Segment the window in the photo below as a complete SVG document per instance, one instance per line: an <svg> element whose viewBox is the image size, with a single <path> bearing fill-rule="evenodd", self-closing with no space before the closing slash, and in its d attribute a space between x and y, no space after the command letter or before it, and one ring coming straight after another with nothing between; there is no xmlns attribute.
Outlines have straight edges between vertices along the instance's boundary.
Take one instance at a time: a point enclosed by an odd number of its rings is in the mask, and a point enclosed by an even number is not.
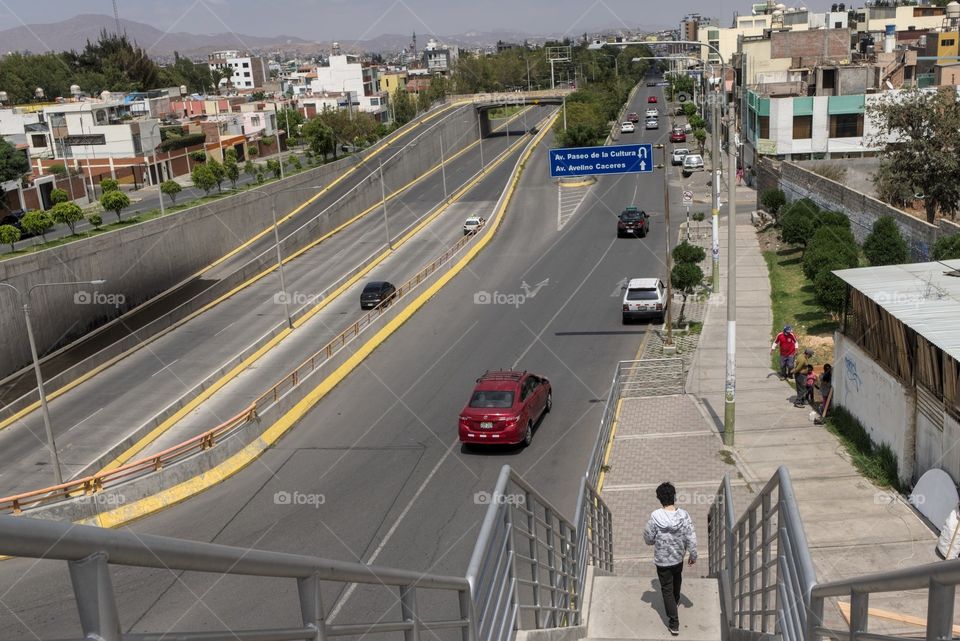
<svg viewBox="0 0 960 641"><path fill-rule="evenodd" d="M955 40L953 39L944 39L940 41L940 46L945 47L951 47L955 45Z"/></svg>
<svg viewBox="0 0 960 641"><path fill-rule="evenodd" d="M807 115L805 116L794 116L793 121L793 139L797 140L804 139L812 139L812 115Z"/></svg>
<svg viewBox="0 0 960 641"><path fill-rule="evenodd" d="M658 300L659 297L657 289L653 288L633 288L628 290L626 299L629 301L648 300Z"/></svg>
<svg viewBox="0 0 960 641"><path fill-rule="evenodd" d="M514 393L509 391L486 390L488 391L475 391L469 403L469 407L480 408L509 408L513 406Z"/></svg>
<svg viewBox="0 0 960 641"><path fill-rule="evenodd" d="M839 114L830 116L830 138L842 138L859 137L863 135L863 114Z"/></svg>
<svg viewBox="0 0 960 641"><path fill-rule="evenodd" d="M47 139L45 135L41 134L33 134L31 137L31 145L36 148L47 147Z"/></svg>
<svg viewBox="0 0 960 641"><path fill-rule="evenodd" d="M836 69L824 69L822 73L822 89L835 89L836 79Z"/></svg>
<svg viewBox="0 0 960 641"><path fill-rule="evenodd" d="M243 64L242 62L242 67L245 68L249 68L249 62L244 62Z"/></svg>
<svg viewBox="0 0 960 641"><path fill-rule="evenodd" d="M759 124L759 138L768 139L770 138L769 116L761 116L758 118Z"/></svg>
<svg viewBox="0 0 960 641"><path fill-rule="evenodd" d="M251 125L255 127L259 127L261 122L259 116L255 116L251 118Z"/></svg>
<svg viewBox="0 0 960 641"><path fill-rule="evenodd" d="M249 73L251 72L244 72L244 76L245 78L249 78L251 74Z"/></svg>
<svg viewBox="0 0 960 641"><path fill-rule="evenodd" d="M844 28L842 22L839 21L834 23L834 28L836 29L840 29Z"/></svg>

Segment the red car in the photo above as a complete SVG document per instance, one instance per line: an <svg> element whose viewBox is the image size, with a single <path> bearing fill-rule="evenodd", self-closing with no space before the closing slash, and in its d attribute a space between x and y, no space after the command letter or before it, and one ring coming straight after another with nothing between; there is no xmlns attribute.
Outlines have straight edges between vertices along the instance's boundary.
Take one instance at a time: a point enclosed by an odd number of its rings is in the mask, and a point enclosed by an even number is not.
<svg viewBox="0 0 960 641"><path fill-rule="evenodd" d="M459 415L459 440L465 444L517 444L530 445L535 425L552 408L552 387L547 379L525 371L502 370L487 372L478 379L470 399Z"/></svg>
<svg viewBox="0 0 960 641"><path fill-rule="evenodd" d="M657 103L658 101L656 96L655 95L651 95L650 97L649 95L647 102L650 103Z"/></svg>
<svg viewBox="0 0 960 641"><path fill-rule="evenodd" d="M640 117L638 113L632 112L627 115L627 120L633 123L638 123L640 119Z"/></svg>
<svg viewBox="0 0 960 641"><path fill-rule="evenodd" d="M682 143L686 142L686 135L683 131L679 131L673 130L670 135L670 143Z"/></svg>

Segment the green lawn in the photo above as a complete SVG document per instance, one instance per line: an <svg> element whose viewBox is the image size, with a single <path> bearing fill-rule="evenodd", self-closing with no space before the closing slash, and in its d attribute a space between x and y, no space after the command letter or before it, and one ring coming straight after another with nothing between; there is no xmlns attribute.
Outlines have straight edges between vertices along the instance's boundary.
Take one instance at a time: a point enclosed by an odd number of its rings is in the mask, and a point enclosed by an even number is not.
<svg viewBox="0 0 960 641"><path fill-rule="evenodd" d="M508 118L514 115L523 109L525 106L518 105L516 106L506 106L490 110L489 115L489 119L499 119Z"/></svg>
<svg viewBox="0 0 960 641"><path fill-rule="evenodd" d="M801 259L802 249L785 247L775 251L764 251L763 256L767 263L771 288L773 327L774 336L785 324L791 324L803 347L810 346L816 351L816 362L830 362L832 358L832 335L838 324L816 302L813 287L803 274ZM775 352L770 361L775 370L778 366L778 358Z"/></svg>

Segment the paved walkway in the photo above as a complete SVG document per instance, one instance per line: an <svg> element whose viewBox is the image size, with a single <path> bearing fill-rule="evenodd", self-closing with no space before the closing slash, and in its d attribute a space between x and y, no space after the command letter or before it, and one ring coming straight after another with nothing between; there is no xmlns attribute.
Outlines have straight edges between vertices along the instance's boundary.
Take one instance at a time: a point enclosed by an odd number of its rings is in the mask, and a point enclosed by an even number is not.
<svg viewBox="0 0 960 641"><path fill-rule="evenodd" d="M729 470L735 481L735 508L739 515L747 505L753 490L762 486L782 464L790 471L819 581L824 581L935 562L936 535L907 503L859 476L836 437L810 421L809 410L792 407L792 388L778 379L770 367L771 327L770 288L765 264L747 209L742 207L737 229L737 378L735 447L728 454L721 445L725 367L726 311L724 297L716 297L717 304L707 305L706 320L689 376L686 395L624 400L602 494L615 514L615 557L619 574L652 575L652 551L643 544L640 532L656 502L653 490L663 480L673 480L695 522L706 562L706 512L723 474ZM926 599L920 592L872 596L870 607L919 618L926 614ZM920 627L872 615L869 626L872 632L922 634ZM726 218L721 219L721 292L726 292ZM836 607L828 608L828 624L841 625L842 620ZM738 188L738 203L748 201L749 189ZM695 575L706 575L706 564L697 564Z"/></svg>

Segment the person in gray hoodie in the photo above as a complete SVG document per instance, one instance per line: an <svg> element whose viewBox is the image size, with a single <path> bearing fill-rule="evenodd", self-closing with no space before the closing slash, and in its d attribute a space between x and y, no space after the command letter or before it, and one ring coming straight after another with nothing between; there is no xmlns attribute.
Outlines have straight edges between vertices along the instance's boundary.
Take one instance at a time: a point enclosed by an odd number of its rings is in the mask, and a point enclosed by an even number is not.
<svg viewBox="0 0 960 641"><path fill-rule="evenodd" d="M676 489L670 482L659 485L655 494L663 507L652 512L643 533L646 544L654 546L654 557L670 633L676 637L679 633L678 604L680 600L684 555L689 552L688 564L693 565L697 559L697 540L691 517L686 511L675 506L676 496Z"/></svg>

